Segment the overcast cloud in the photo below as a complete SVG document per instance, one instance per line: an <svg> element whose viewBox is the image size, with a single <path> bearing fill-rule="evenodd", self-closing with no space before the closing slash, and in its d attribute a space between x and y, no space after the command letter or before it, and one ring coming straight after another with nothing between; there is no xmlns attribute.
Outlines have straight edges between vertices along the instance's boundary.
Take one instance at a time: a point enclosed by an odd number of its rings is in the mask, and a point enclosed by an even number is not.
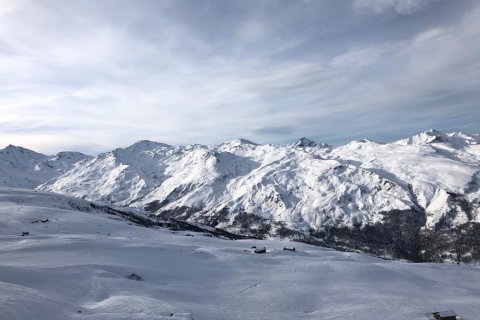
<svg viewBox="0 0 480 320"><path fill-rule="evenodd" d="M240 137L263 143L285 143L305 135L320 142L337 144L365 137L381 141L391 140L431 128L448 131L480 132L480 1L403 0L305 1L280 0L204 1L144 1L98 0L70 1L0 0L0 148L10 143L49 153L70 149L93 153L127 145L141 139L148 139L173 144L213 144Z"/></svg>

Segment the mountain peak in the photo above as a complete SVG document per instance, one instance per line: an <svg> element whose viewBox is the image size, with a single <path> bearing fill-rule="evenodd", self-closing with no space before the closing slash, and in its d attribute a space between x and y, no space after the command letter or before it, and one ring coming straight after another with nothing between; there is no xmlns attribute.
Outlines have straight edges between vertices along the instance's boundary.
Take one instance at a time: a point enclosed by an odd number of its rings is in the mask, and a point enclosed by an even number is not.
<svg viewBox="0 0 480 320"><path fill-rule="evenodd" d="M69 160L74 160L79 161L84 159L88 159L92 158L91 156L84 154L80 152L68 151L63 151L54 155L50 160L50 161Z"/></svg>
<svg viewBox="0 0 480 320"><path fill-rule="evenodd" d="M301 137L294 145L294 147L300 148L305 147L314 147L318 145L316 142L305 137Z"/></svg>
<svg viewBox="0 0 480 320"><path fill-rule="evenodd" d="M144 151L149 150L160 147L170 147L170 145L154 141L148 140L141 140L136 142L130 146L124 149L126 149L132 151Z"/></svg>
<svg viewBox="0 0 480 320"><path fill-rule="evenodd" d="M238 138L240 139L235 140L242 144L258 145L258 144L247 139L242 138Z"/></svg>
<svg viewBox="0 0 480 320"><path fill-rule="evenodd" d="M248 145L257 146L258 144L249 140L243 138L239 138L237 139L231 140L224 143L222 144L227 145L237 146L244 145Z"/></svg>
<svg viewBox="0 0 480 320"><path fill-rule="evenodd" d="M4 149L11 150L29 150L20 146L12 145L14 144L9 144L9 145L4 148Z"/></svg>
<svg viewBox="0 0 480 320"><path fill-rule="evenodd" d="M42 154L26 148L20 146L16 146L12 144L10 144L2 150L0 150L0 151L4 151L8 153L13 153L28 154L32 156L46 157L46 156Z"/></svg>
<svg viewBox="0 0 480 320"><path fill-rule="evenodd" d="M79 155L86 156L86 155L80 152L72 151L60 151L62 152L58 152L55 156L64 157L74 156Z"/></svg>
<svg viewBox="0 0 480 320"><path fill-rule="evenodd" d="M301 137L296 143L293 144L294 149L295 148L313 147L330 148L331 146L325 143L318 143L312 140L305 137Z"/></svg>
<svg viewBox="0 0 480 320"><path fill-rule="evenodd" d="M480 144L480 138L478 134L469 134L462 132L452 132L447 134L448 138L448 140L458 145L476 145Z"/></svg>
<svg viewBox="0 0 480 320"><path fill-rule="evenodd" d="M422 145L434 143L448 142L448 138L447 135L437 130L433 129L429 129L429 130L422 132L418 133L411 137L397 141L398 144L409 145Z"/></svg>

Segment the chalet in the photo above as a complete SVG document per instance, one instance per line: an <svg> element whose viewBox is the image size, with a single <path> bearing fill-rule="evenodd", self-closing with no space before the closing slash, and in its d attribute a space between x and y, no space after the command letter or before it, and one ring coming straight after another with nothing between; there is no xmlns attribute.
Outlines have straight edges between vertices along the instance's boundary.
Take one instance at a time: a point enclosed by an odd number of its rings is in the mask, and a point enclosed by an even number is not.
<svg viewBox="0 0 480 320"><path fill-rule="evenodd" d="M133 273L131 273L131 274L127 276L127 278L132 280L139 281L143 280L142 277L137 274Z"/></svg>
<svg viewBox="0 0 480 320"><path fill-rule="evenodd" d="M259 254L265 254L266 252L266 248L264 247L262 248L260 248L254 249L254 253Z"/></svg>
<svg viewBox="0 0 480 320"><path fill-rule="evenodd" d="M451 310L446 310L448 311L434 312L432 313L433 319L440 320L456 320L457 318L457 316L455 312Z"/></svg>

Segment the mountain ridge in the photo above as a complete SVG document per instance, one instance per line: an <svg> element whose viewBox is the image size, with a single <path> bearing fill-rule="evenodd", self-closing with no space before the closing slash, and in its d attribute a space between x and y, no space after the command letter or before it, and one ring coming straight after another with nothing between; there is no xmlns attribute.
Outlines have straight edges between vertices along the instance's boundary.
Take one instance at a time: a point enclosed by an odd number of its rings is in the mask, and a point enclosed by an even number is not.
<svg viewBox="0 0 480 320"><path fill-rule="evenodd" d="M79 152L63 151L51 156L39 153L32 150L10 144L3 149L0 149L0 186L27 188L33 188L68 171L76 164L81 161L92 157Z"/></svg>
<svg viewBox="0 0 480 320"><path fill-rule="evenodd" d="M212 146L199 145L175 146L143 140L125 148L118 148L72 164L63 172L41 183L37 189L65 194L92 201L101 201L118 206L130 206L146 210L163 217L204 224L238 234L265 237L314 236L320 239L330 239L333 244L341 242L346 247L366 246L367 228L382 229L383 234L401 238L407 235L396 235L391 223L409 223L408 236L420 241L419 235L424 231L453 230L473 223L480 224L480 146L476 136L456 132L445 134L431 129L409 138L389 143L379 143L368 140L355 141L339 146L328 146L305 139L300 139L301 144L279 145L260 145L244 139L239 139ZM397 253L416 260L420 245L402 244ZM374 246L386 246L379 232ZM357 239L358 244L352 244L350 239Z"/></svg>

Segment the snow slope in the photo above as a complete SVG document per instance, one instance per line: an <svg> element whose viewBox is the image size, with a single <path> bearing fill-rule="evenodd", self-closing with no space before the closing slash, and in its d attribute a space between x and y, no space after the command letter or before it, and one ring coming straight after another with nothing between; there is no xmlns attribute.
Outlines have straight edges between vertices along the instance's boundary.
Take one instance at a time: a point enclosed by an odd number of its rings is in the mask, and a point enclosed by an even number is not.
<svg viewBox="0 0 480 320"><path fill-rule="evenodd" d="M264 320L301 319L429 319L432 311L453 309L465 320L477 319L480 311L478 284L480 280L478 269L460 265L422 264L383 260L362 254L342 252L296 243L297 252L282 251L283 247L294 244L278 240L267 241L253 240L231 241L208 237L197 233L192 237L183 232L174 233L165 229L147 229L95 210L88 211L89 203L81 200L43 192L13 189L0 189L0 319L17 320L63 320L67 319L126 320L192 319L199 320L260 319ZM267 247L267 254L258 256L248 251L252 245ZM144 280L136 281L126 278L132 273L140 275ZM30 232L29 236L19 236L24 231ZM33 221L47 219L45 223Z"/></svg>
<svg viewBox="0 0 480 320"><path fill-rule="evenodd" d="M78 162L91 157L78 152L61 152L53 156L48 156L17 146L10 145L5 148L0 150L0 186L28 188L33 188L47 181L68 171Z"/></svg>
<svg viewBox="0 0 480 320"><path fill-rule="evenodd" d="M452 226L472 221L480 222L480 212L478 203L480 198L479 188L480 182L480 146L478 137L457 133L444 134L434 130L430 130L406 139L388 144L382 144L369 141L352 142L334 149L330 156L336 159L346 160L355 163L361 167L389 178L394 183L412 191L411 197L427 214L427 227L432 228L448 213L453 213ZM461 195L471 206L469 211L448 200L452 200L451 195Z"/></svg>
<svg viewBox="0 0 480 320"><path fill-rule="evenodd" d="M244 214L269 222L280 223L293 230L320 230L326 226L345 227L371 225L382 221L384 212L414 210L426 215L426 228L458 226L470 221L480 222L480 146L478 136L461 133L444 134L432 129L409 138L386 144L363 140L336 147L316 143L304 138L294 145L260 145L241 139L214 146L197 145L178 147L142 140L130 147L101 154L38 188L92 200L102 200L118 205L146 208L159 214L167 213L191 221L199 221L234 231Z"/></svg>

